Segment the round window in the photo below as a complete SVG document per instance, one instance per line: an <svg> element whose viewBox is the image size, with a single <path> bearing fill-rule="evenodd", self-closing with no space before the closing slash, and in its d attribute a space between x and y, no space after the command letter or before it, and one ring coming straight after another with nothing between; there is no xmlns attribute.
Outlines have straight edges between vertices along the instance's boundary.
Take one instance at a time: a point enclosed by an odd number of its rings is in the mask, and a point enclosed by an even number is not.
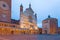
<svg viewBox="0 0 60 40"><path fill-rule="evenodd" d="M9 9L9 5L5 2L4 1L0 1L0 7L4 10L8 10Z"/></svg>
<svg viewBox="0 0 60 40"><path fill-rule="evenodd" d="M3 7L6 7L5 3L4 5L3 3Z"/></svg>

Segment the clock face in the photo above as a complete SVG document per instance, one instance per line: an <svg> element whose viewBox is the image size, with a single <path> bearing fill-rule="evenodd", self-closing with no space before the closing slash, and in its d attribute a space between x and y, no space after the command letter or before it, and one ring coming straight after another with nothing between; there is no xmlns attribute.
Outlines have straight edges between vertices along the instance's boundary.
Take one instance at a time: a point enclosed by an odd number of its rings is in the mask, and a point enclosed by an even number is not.
<svg viewBox="0 0 60 40"><path fill-rule="evenodd" d="M9 7L7 3L3 1L0 1L0 7L4 10L9 10Z"/></svg>
<svg viewBox="0 0 60 40"><path fill-rule="evenodd" d="M5 18L6 18L6 14L2 14L2 17Z"/></svg>
<svg viewBox="0 0 60 40"><path fill-rule="evenodd" d="M2 14L1 17L2 15L2 21L7 21L7 20L6 16L7 18L6 14Z"/></svg>

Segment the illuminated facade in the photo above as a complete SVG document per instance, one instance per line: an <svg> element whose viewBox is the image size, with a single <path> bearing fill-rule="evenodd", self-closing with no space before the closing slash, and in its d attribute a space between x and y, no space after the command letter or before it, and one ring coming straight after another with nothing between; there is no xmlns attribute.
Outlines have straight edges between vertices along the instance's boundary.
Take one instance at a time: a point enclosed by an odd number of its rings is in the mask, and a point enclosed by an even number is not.
<svg viewBox="0 0 60 40"><path fill-rule="evenodd" d="M51 18L49 15L48 18L42 21L42 25L43 29L42 27L42 33L45 34L57 34L58 28L58 20L55 18Z"/></svg>
<svg viewBox="0 0 60 40"><path fill-rule="evenodd" d="M34 14L34 12L31 7L31 4L29 4L29 8L25 8L27 9L23 12L23 7L21 3L20 10L20 28L24 29L25 30L29 29L27 30L33 30L37 31L38 30L37 23L37 16L38 15Z"/></svg>
<svg viewBox="0 0 60 40"><path fill-rule="evenodd" d="M29 9L28 7L25 12L23 12L23 8L21 4L20 9L20 20L17 20L11 19L11 1L13 0L0 0L0 34L8 34L6 35L11 34L33 34L37 33L38 29L37 24L37 18L36 14L34 15L33 16L34 13L32 9L31 10L31 5L29 5ZM29 16L28 17L28 15L29 15Z"/></svg>

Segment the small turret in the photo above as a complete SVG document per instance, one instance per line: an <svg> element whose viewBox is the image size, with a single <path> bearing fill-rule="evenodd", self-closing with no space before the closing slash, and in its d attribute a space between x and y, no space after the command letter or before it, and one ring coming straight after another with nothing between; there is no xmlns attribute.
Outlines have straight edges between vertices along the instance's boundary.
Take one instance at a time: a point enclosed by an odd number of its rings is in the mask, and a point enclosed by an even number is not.
<svg viewBox="0 0 60 40"><path fill-rule="evenodd" d="M35 14L35 17L37 17L37 14Z"/></svg>
<svg viewBox="0 0 60 40"><path fill-rule="evenodd" d="M31 8L31 4L29 4L29 8Z"/></svg>
<svg viewBox="0 0 60 40"><path fill-rule="evenodd" d="M49 18L51 18L49 14L48 17Z"/></svg>
<svg viewBox="0 0 60 40"><path fill-rule="evenodd" d="M20 12L23 12L23 7L21 3L20 8Z"/></svg>
<svg viewBox="0 0 60 40"><path fill-rule="evenodd" d="M35 14L35 19L37 24L37 14Z"/></svg>

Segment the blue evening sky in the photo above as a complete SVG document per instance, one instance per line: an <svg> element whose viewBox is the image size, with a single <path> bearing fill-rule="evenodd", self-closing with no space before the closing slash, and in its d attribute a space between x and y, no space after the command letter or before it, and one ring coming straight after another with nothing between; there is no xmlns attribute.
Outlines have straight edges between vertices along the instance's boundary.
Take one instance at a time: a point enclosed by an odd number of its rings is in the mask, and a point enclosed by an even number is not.
<svg viewBox="0 0 60 40"><path fill-rule="evenodd" d="M24 10L29 7L29 3L31 3L31 6L34 12L37 13L37 19L38 17L37 23L38 27L42 27L42 20L46 19L48 16L49 15L51 15L51 17L59 19L58 20L58 24L60 27L60 0L12 0L12 18L18 20L20 19L20 10L19 12L20 8L21 3L22 4L24 8Z"/></svg>

